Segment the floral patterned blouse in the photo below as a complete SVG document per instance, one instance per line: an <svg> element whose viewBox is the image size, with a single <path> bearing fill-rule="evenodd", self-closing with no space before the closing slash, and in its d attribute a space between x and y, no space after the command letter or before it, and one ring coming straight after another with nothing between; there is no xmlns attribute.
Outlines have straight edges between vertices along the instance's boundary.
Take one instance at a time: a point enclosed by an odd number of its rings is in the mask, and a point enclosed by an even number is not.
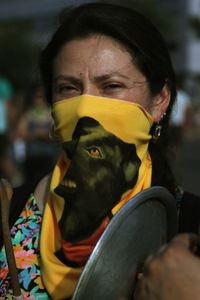
<svg viewBox="0 0 200 300"><path fill-rule="evenodd" d="M14 251L16 263L18 269L19 281L21 289L22 294L24 299L35 300L42 300L51 299L48 295L45 289L41 279L39 263L40 258L39 245L39 240L42 217L38 207L35 199L33 195L31 195L27 202L25 207L18 219L15 223L11 230L12 243ZM12 290L4 246L0 252L0 299L12 299Z"/></svg>

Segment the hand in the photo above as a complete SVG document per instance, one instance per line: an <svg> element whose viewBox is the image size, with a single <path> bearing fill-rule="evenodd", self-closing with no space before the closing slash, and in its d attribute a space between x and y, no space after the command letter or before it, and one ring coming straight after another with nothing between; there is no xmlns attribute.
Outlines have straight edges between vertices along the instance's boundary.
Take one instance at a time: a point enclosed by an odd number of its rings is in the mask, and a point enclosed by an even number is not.
<svg viewBox="0 0 200 300"><path fill-rule="evenodd" d="M194 299L196 300L200 299L200 258L195 255L196 252L200 243L198 236L191 234L179 234L169 244L161 248L157 255L146 261L144 269L144 273L139 280L138 286L137 286L134 299L137 300L190 300Z"/></svg>

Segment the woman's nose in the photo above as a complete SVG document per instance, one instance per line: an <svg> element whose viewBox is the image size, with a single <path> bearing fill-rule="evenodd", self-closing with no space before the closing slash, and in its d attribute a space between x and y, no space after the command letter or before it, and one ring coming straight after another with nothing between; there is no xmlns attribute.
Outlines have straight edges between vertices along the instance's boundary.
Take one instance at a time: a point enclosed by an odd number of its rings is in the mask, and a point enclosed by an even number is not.
<svg viewBox="0 0 200 300"><path fill-rule="evenodd" d="M89 84L83 88L83 94L86 94L94 96L101 96L100 90L99 90L97 86L90 84Z"/></svg>

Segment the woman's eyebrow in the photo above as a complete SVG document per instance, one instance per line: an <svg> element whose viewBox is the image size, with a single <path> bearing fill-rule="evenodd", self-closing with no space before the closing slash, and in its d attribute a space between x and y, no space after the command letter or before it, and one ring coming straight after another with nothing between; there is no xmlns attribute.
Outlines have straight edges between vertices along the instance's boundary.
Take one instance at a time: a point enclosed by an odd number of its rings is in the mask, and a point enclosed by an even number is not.
<svg viewBox="0 0 200 300"><path fill-rule="evenodd" d="M110 72L112 73L108 73L100 75L94 76L94 81L96 82L100 82L105 81L112 78L116 77L124 79L131 81L133 80L136 83L143 83L147 81L145 79L133 78L120 73L121 72ZM61 75L56 76L53 81L55 85L59 80L64 81L69 81L80 84L81 83L81 79L77 77L69 75L59 74Z"/></svg>
<svg viewBox="0 0 200 300"><path fill-rule="evenodd" d="M100 75L94 77L95 79L95 81L103 81L111 78L116 76L119 77L130 80L130 77L129 77L118 72L113 72L109 73Z"/></svg>
<svg viewBox="0 0 200 300"><path fill-rule="evenodd" d="M63 74L56 76L53 81L55 82L53 83L55 83L60 80L64 80L63 81L65 80L79 83L80 81L80 79L76 77L69 75L61 75Z"/></svg>
<svg viewBox="0 0 200 300"><path fill-rule="evenodd" d="M116 80L115 79L116 76L116 79L123 79L127 80L127 83L130 83L136 85L142 85L148 82L147 81L145 78L135 78L128 76L125 75L117 72L114 72L106 74L103 75L95 76L94 80L96 83L101 82L103 82L110 79Z"/></svg>

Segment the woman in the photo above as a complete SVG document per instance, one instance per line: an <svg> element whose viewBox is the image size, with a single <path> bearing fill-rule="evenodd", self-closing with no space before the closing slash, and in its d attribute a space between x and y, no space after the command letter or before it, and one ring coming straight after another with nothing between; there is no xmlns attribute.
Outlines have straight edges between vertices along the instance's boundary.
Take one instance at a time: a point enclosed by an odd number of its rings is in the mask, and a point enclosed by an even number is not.
<svg viewBox="0 0 200 300"><path fill-rule="evenodd" d="M132 197L142 190L153 185L163 185L175 195L176 187L167 157L168 153L167 129L170 112L176 95L175 78L169 54L161 36L151 23L138 13L115 5L95 4L85 4L68 12L58 29L41 55L40 67L47 100L51 105L54 122L53 136L62 144L63 150L51 176L42 180L26 204L16 222L12 221L13 246L17 261L21 289L26 298L37 297L60 299L69 299L72 295L81 272L92 250L114 214ZM9 294L9 276L3 250L0 255L3 268L1 275L1 297ZM47 197L42 197L47 186L50 181L50 190ZM26 259L21 259L22 255L26 255Z"/></svg>

